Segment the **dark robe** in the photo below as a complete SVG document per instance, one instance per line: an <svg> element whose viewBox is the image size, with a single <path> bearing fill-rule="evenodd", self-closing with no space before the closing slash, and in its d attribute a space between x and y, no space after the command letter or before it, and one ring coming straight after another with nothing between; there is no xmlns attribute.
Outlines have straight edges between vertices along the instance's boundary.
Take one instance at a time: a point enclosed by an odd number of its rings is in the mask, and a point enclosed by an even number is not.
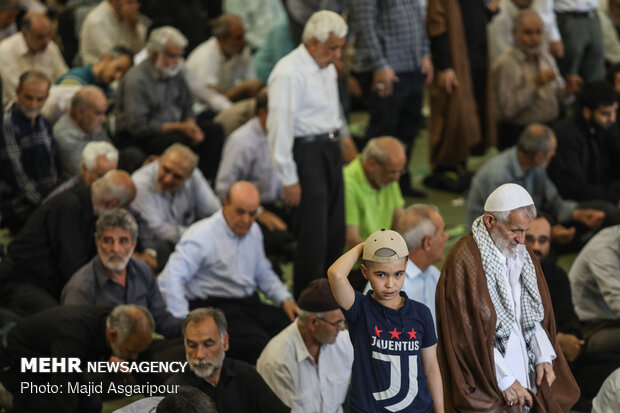
<svg viewBox="0 0 620 413"><path fill-rule="evenodd" d="M468 49L468 41L464 27L459 0L429 0L426 19L427 31L432 45L436 73L450 66L455 72L460 86L449 96L439 82L439 76L436 75L429 89L431 110L429 122L429 132L431 148L431 163L434 167L438 163L457 165L466 161L473 146L486 148L496 145L496 124L494 114L493 92L490 65L486 61L486 76L482 75L487 82L482 98L485 104L483 110L479 111L476 102L472 73ZM437 38L446 37L442 42L447 50L438 50L433 44ZM437 52L449 55L444 57L436 56ZM476 30L487 30L484 26Z"/></svg>
<svg viewBox="0 0 620 413"><path fill-rule="evenodd" d="M445 412L462 412L515 413L519 412L518 406L508 407L497 384L494 361L494 335L496 323L496 315L487 286L480 253L472 233L468 233L452 248L443 266L436 293L438 339L438 358L444 386ZM541 324L553 344L557 357L553 362L553 369L557 380L549 387L544 379L536 394L532 394L534 402L532 413L566 413L578 399L580 392L556 339L556 329L551 301L543 273L537 259L533 259L545 315Z"/></svg>

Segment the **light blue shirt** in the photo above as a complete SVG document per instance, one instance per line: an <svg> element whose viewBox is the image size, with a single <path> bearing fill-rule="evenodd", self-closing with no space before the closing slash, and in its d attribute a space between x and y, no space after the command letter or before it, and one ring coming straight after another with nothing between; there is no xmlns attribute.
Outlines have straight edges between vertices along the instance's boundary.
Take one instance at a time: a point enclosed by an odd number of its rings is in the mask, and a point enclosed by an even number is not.
<svg viewBox="0 0 620 413"><path fill-rule="evenodd" d="M401 290L405 292L409 298L426 305L430 309L433 319L436 325L435 304L435 296L436 288L440 274L439 269L432 265L428 266L423 272L411 259L408 259L406 270L405 279L403 286ZM370 283L367 283L364 294L371 289Z"/></svg>
<svg viewBox="0 0 620 413"><path fill-rule="evenodd" d="M255 222L248 233L242 237L236 235L229 227L220 209L215 215L191 225L183 235L158 279L159 287L171 313L177 318L184 318L189 312L189 300L212 297L241 298L252 296L257 288L264 293L266 297L278 305L293 297L274 272L264 252L262 231Z"/></svg>

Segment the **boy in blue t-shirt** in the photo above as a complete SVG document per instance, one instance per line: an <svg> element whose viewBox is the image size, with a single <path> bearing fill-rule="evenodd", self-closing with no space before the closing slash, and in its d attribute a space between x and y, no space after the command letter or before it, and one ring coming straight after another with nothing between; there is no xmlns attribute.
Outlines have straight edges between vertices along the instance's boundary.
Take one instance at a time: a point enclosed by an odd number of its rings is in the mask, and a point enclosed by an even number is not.
<svg viewBox="0 0 620 413"><path fill-rule="evenodd" d="M354 357L349 400L351 412L388 412L443 413L443 389L436 351L437 340L431 312L425 305L410 299L401 290L404 280L408 251L405 241L396 231L380 230L370 235L367 240L342 255L328 270L328 277L335 299L342 309L349 326L350 335L354 348ZM361 271L370 284L373 289L365 296L353 289L347 278L351 269L361 256L362 260Z"/></svg>

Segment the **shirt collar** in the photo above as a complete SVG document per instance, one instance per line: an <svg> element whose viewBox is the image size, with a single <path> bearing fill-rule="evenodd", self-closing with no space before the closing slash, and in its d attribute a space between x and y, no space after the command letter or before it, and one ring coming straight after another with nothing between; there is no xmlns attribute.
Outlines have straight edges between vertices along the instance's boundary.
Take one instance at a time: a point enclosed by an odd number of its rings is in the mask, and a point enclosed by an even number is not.
<svg viewBox="0 0 620 413"><path fill-rule="evenodd" d="M113 282L107 275L104 268L98 255L96 255L93 259L94 274L97 284L101 289L104 285L109 282ZM126 284L124 288L127 288L128 283L130 276L131 272L130 268L133 264L134 257L130 259L127 264L126 269Z"/></svg>
<svg viewBox="0 0 620 413"><path fill-rule="evenodd" d="M415 278L423 275L423 273L420 269L412 260L408 258L406 269L406 278L410 279L414 279Z"/></svg>
<svg viewBox="0 0 620 413"><path fill-rule="evenodd" d="M303 361L308 358L314 364L314 358L310 354L306 346L300 331L298 323L299 318L294 321L294 329L293 340L296 356L296 360L298 363Z"/></svg>
<svg viewBox="0 0 620 413"><path fill-rule="evenodd" d="M297 51L299 52L303 65L299 67L304 67L308 73L318 72L322 70L318 65L314 59L310 54L307 49L303 43L298 46Z"/></svg>

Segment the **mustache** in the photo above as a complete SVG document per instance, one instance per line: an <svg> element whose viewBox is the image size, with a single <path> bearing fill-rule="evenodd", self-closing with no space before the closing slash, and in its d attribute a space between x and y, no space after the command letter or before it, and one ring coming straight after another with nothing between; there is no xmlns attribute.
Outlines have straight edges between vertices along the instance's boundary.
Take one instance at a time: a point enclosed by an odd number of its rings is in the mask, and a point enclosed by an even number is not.
<svg viewBox="0 0 620 413"><path fill-rule="evenodd" d="M193 360L195 361L191 361L190 364L191 365L195 367L214 367L217 365L213 362L208 360Z"/></svg>

